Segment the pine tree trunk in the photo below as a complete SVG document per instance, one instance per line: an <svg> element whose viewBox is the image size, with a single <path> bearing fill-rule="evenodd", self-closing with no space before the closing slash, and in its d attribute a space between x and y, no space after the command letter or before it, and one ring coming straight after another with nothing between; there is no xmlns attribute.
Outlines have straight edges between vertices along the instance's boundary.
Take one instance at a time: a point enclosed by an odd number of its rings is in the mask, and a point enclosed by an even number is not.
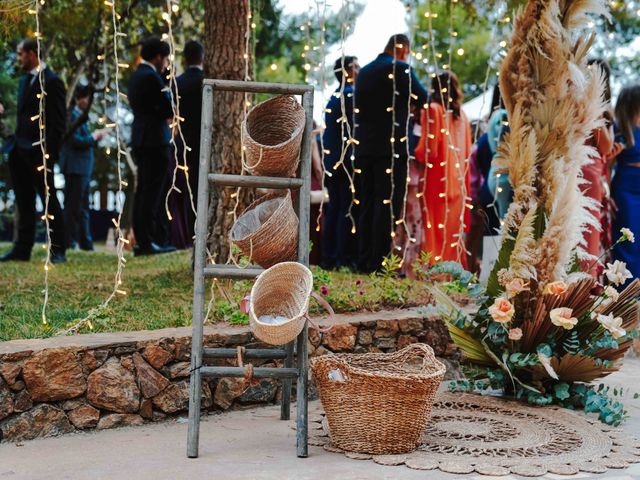
<svg viewBox="0 0 640 480"><path fill-rule="evenodd" d="M204 64L205 78L240 80L244 79L245 61L243 57L245 45L246 22L248 11L248 0L205 0L205 31L204 35L205 55ZM214 92L213 133L211 166L213 171L218 173L241 174L241 137L240 128L243 116L243 94L228 92ZM246 189L240 191L239 199L230 197L236 189L221 189L214 186L210 189L211 199L208 213L210 229L208 244L211 253L217 263L224 263L229 257L229 232L234 220L232 213L237 200L240 201L236 212L240 213L250 202L254 192Z"/></svg>

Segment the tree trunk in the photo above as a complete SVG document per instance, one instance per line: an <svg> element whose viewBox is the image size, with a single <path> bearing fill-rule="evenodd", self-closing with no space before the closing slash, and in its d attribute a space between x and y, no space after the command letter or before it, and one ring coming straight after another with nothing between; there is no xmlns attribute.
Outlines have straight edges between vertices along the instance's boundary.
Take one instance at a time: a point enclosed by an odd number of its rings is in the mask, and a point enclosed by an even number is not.
<svg viewBox="0 0 640 480"><path fill-rule="evenodd" d="M248 0L205 0L205 31L204 35L205 53L204 66L205 78L240 80L244 79L245 62L244 57L246 25L248 10ZM244 94L228 92L214 92L212 157L210 163L212 170L218 173L240 174L242 169L241 160L241 133L240 128L243 117ZM227 261L229 253L229 245L228 234L233 223L233 213L236 201L239 201L238 212L248 205L253 194L252 190L242 189L238 199L230 197L236 189L223 189L214 186L210 189L211 199L208 215L210 228L208 246L216 262L223 263Z"/></svg>

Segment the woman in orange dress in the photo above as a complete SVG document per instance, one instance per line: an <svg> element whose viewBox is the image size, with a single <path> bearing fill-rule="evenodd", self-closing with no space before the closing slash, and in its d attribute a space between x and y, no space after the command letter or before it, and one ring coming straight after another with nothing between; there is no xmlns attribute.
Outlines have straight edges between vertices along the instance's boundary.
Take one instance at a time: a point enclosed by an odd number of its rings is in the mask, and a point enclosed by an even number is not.
<svg viewBox="0 0 640 480"><path fill-rule="evenodd" d="M463 235L469 229L469 210L466 206L470 190L470 177L468 163L472 145L470 124L461 107L463 96L457 76L453 72L443 71L432 78L432 98L428 108L422 111L421 117L422 135L415 152L416 159L426 165L423 196L424 200L424 225L425 233L422 244L422 250L432 253L431 262L456 261L466 267L466 253Z"/></svg>

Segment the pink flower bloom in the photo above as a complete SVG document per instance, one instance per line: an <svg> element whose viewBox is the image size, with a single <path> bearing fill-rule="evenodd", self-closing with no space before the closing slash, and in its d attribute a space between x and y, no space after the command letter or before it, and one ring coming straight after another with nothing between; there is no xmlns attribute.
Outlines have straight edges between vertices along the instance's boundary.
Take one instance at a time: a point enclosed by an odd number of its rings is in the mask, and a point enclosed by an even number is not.
<svg viewBox="0 0 640 480"><path fill-rule="evenodd" d="M551 321L555 326L561 327L565 329L570 330L578 323L578 319L572 316L573 312L571 308L561 307L559 308L551 309L550 315Z"/></svg>
<svg viewBox="0 0 640 480"><path fill-rule="evenodd" d="M506 284L505 289L506 287L507 296L510 298L516 295L521 292L529 290L529 284L524 280L520 278L514 278Z"/></svg>
<svg viewBox="0 0 640 480"><path fill-rule="evenodd" d="M546 285L544 292L546 294L560 295L565 294L568 288L567 284L563 281L555 281Z"/></svg>
<svg viewBox="0 0 640 480"><path fill-rule="evenodd" d="M511 340L516 341L520 340L522 338L523 334L522 330L519 328L514 328L509 330L508 334L508 338Z"/></svg>
<svg viewBox="0 0 640 480"><path fill-rule="evenodd" d="M494 321L501 323L508 323L512 318L515 312L514 308L510 301L502 297L497 297L494 302L489 308L489 312Z"/></svg>
<svg viewBox="0 0 640 480"><path fill-rule="evenodd" d="M329 292L329 290L327 286L326 285L322 285L320 288L320 293L325 296L327 296Z"/></svg>
<svg viewBox="0 0 640 480"><path fill-rule="evenodd" d="M359 279L357 280L356 281L356 286L361 286L363 283L364 282L360 279Z"/></svg>

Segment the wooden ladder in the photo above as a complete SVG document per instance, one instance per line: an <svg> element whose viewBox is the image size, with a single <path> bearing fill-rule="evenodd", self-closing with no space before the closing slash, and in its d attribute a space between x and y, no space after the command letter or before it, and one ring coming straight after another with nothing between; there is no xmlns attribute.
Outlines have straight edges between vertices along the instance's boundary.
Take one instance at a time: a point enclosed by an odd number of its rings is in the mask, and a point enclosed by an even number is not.
<svg viewBox="0 0 640 480"><path fill-rule="evenodd" d="M203 360L236 358L237 349L213 348L203 348L203 328L205 301L205 277L239 279L254 278L264 270L258 266L242 268L232 265L206 265L206 240L208 231L209 183L219 187L239 187L298 190L293 206L299 219L298 250L297 255L298 262L308 266L309 260L310 191L313 108L313 86L303 85L205 79L203 83L203 89L196 228L194 263L194 283L189 413L187 448L187 457L198 458L202 386L202 377L245 377L245 369L239 366L208 366ZM298 177L287 178L209 173L213 130L212 125L215 90L248 93L301 95L306 117L306 123L302 140ZM292 380L297 379L297 457L308 457L308 405L307 390L308 366L307 349L308 329L307 323L295 341L281 348L267 349L247 349L244 354L245 359L279 359L284 361L284 368L254 368L252 377L261 378L282 379L281 420L289 420ZM220 170L218 158L213 170Z"/></svg>

